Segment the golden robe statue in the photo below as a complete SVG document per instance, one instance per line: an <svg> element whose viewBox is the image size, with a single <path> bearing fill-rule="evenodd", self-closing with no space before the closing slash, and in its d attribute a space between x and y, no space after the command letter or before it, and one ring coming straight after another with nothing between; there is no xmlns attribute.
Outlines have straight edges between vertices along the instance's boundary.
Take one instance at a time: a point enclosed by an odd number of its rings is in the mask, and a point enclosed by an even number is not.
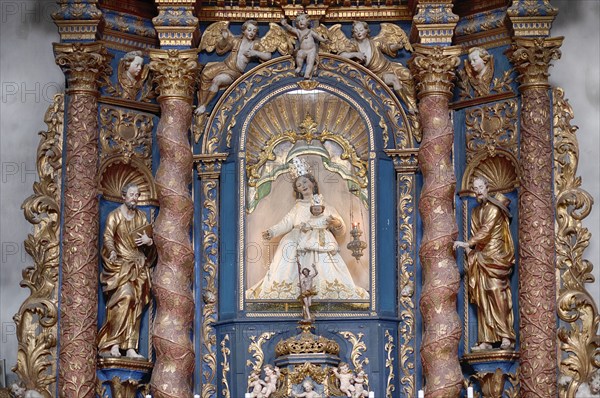
<svg viewBox="0 0 600 398"><path fill-rule="evenodd" d="M139 339L141 315L144 308L150 301L150 290L151 286L149 268L156 258L156 253L152 244L152 239L147 236L150 227L146 219L145 213L135 207L137 200L137 196L135 200L126 198L126 202L107 216L103 240L102 257L104 265L100 279L103 290L107 298L106 309L106 320L98 335L98 348L101 355L120 356L119 350L127 350L127 356L137 358L142 357L137 353ZM131 192L139 194L137 187L133 186L128 189L127 196Z"/></svg>
<svg viewBox="0 0 600 398"><path fill-rule="evenodd" d="M477 306L478 332L478 346L472 347L474 351L491 349L493 343L501 342L500 349L514 348L515 337L511 287L510 278L515 260L513 240L510 231L510 214L508 208L510 200L503 195L488 195L487 181L481 178L476 178L473 185L480 205L473 209L471 217L471 238L466 242L456 242L455 247L464 247L467 251L468 268L467 272L468 280L468 289L470 301Z"/></svg>

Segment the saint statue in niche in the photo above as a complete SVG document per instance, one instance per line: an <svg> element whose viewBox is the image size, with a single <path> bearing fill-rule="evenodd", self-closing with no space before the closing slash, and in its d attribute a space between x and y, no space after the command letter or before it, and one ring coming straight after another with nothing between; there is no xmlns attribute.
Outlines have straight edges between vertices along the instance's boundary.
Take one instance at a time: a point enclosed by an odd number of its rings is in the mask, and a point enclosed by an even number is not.
<svg viewBox="0 0 600 398"><path fill-rule="evenodd" d="M100 278L102 289L106 296L106 320L98 334L98 348L101 356L120 357L123 350L129 358L144 358L138 352L140 325L143 310L151 298L150 291L151 285L149 267L155 260L156 253L151 236L151 225L147 222L145 213L136 207L140 194L138 186L134 184L127 184L122 189L123 204L113 211L107 216L102 248L103 270Z"/></svg>
<svg viewBox="0 0 600 398"><path fill-rule="evenodd" d="M336 240L344 237L346 229L345 223L335 208L319 197L319 209L311 209L314 205L313 195L319 195L319 186L306 161L296 157L292 167L293 187L296 203L280 221L263 232L263 239L269 240L275 237L282 236L266 274L260 281L246 291L246 299L278 299L295 300L300 296L299 281L299 269L315 269L315 276L312 282L312 287L316 293L314 299L349 300L365 300L370 297L366 290L356 285L346 263L340 253L340 247Z"/></svg>
<svg viewBox="0 0 600 398"><path fill-rule="evenodd" d="M468 262L468 288L470 300L477 306L478 332L478 344L471 349L474 351L489 350L493 348L493 344L500 343L500 349L513 349L515 342L514 320L510 279L515 260L514 253L514 246L509 226L510 218L508 207L510 200L501 194L488 195L488 181L481 177L476 177L473 182L473 190L479 203L472 213L471 226L471 237L467 242L459 241L454 242L454 248L465 248Z"/></svg>

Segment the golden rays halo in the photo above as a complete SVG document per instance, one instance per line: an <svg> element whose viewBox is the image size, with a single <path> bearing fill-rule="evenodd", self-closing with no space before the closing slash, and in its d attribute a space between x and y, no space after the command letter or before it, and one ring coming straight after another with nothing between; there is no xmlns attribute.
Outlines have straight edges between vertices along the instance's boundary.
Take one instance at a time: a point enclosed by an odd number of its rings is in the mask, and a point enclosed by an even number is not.
<svg viewBox="0 0 600 398"><path fill-rule="evenodd" d="M352 186L357 186L354 191L365 189L368 184L368 174L369 134L367 125L358 111L347 102L331 93L314 88L309 90L301 89L293 90L281 95L266 103L254 116L249 126L246 144L246 173L249 187L254 191L258 199L268 193L270 183L280 175L288 171L287 163L292 157L311 154L321 156L327 169L340 175ZM249 205L249 212L255 206Z"/></svg>

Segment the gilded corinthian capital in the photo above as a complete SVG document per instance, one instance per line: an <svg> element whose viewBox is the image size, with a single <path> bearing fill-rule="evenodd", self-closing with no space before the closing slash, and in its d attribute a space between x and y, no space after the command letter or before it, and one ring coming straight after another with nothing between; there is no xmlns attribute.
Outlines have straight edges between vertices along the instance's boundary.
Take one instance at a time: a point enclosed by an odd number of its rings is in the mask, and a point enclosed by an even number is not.
<svg viewBox="0 0 600 398"><path fill-rule="evenodd" d="M94 95L98 95L98 89L100 81L105 74L109 74L111 70L109 63L111 56L103 45L98 43L92 43L88 44L80 43L54 43L55 60L67 77L68 84L67 93L71 94L80 93L85 93Z"/></svg>
<svg viewBox="0 0 600 398"><path fill-rule="evenodd" d="M168 98L178 98L191 103L195 92L195 86L200 68L197 59L197 49L189 50L156 50L150 51L150 55L151 61L149 65L154 74L153 83L157 84L158 100L161 101Z"/></svg>
<svg viewBox="0 0 600 398"><path fill-rule="evenodd" d="M557 37L555 38L516 38L508 52L509 58L515 67L519 74L518 81L521 83L519 89L523 91L534 88L549 88L548 78L549 74L549 69L552 60L560 59L561 53L559 49L563 41L563 37Z"/></svg>
<svg viewBox="0 0 600 398"><path fill-rule="evenodd" d="M419 99L429 95L441 95L450 98L452 94L453 80L455 77L455 70L460 62L458 56L461 52L460 48L454 47L429 47L416 44L413 56L409 62L409 66L414 77L417 82L418 97Z"/></svg>

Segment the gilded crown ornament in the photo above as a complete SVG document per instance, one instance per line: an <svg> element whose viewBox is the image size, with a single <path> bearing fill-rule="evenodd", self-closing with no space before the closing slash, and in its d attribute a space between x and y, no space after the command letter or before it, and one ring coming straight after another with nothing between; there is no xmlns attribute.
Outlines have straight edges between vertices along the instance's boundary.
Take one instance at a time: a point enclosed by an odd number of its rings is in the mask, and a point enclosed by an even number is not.
<svg viewBox="0 0 600 398"><path fill-rule="evenodd" d="M311 332L312 324L308 323L300 322L301 333L290 338L278 342L275 348L275 350L277 357L293 354L315 354L319 353L324 354L338 355L340 351L340 347L334 340L328 339L322 336L317 336Z"/></svg>

